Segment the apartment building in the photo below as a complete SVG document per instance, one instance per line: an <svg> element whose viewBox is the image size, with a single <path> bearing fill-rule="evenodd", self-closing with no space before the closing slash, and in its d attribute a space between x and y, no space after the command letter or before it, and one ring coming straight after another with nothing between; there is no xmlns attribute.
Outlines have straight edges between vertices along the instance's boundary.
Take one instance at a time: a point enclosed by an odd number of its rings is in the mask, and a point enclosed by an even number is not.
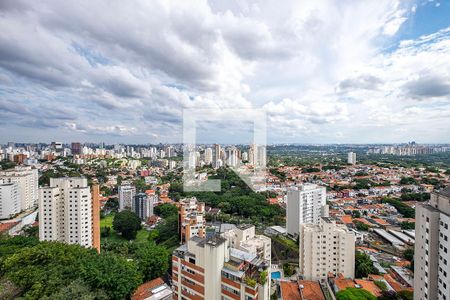
<svg viewBox="0 0 450 300"><path fill-rule="evenodd" d="M26 210L31 208L37 205L38 199L38 170L31 167L25 167L19 166L9 170L0 171L0 178L3 182L7 183L11 183L13 182L17 183L20 202L20 210Z"/></svg>
<svg viewBox="0 0 450 300"><path fill-rule="evenodd" d="M286 209L287 225L287 233L291 235L298 235L300 223L301 224L307 223L318 224L322 216L328 216L328 210L326 204L326 188L313 184L305 184L295 189L289 190L287 194L287 205Z"/></svg>
<svg viewBox="0 0 450 300"><path fill-rule="evenodd" d="M305 280L326 280L328 273L332 273L336 275L340 272L346 278L354 278L355 262L355 237L354 233L348 230L346 226L342 224L338 224L333 220L323 216L318 224L301 224L299 235L299 248L300 252L299 259L299 264L300 272Z"/></svg>
<svg viewBox="0 0 450 300"><path fill-rule="evenodd" d="M430 201L425 204L420 204L416 206L415 241L414 274L414 299L438 299L443 300L450 299L450 186L438 193L431 193Z"/></svg>
<svg viewBox="0 0 450 300"><path fill-rule="evenodd" d="M198 202L194 196L190 198L185 198L180 200L178 204L179 206L179 227L181 244L187 242L191 237L196 236L201 238L205 237L205 204L202 202Z"/></svg>
<svg viewBox="0 0 450 300"><path fill-rule="evenodd" d="M134 197L136 193L136 188L129 181L125 181L118 187L119 203L119 211L121 211L125 209L131 210L133 205Z"/></svg>
<svg viewBox="0 0 450 300"><path fill-rule="evenodd" d="M350 164L355 165L357 161L356 158L356 153L352 152L349 152L348 154L347 163Z"/></svg>
<svg viewBox="0 0 450 300"><path fill-rule="evenodd" d="M140 219L145 220L146 220L151 216L153 215L153 211L154 203L155 198L154 195L149 195L146 193L139 193L134 197L133 210L137 215L138 215Z"/></svg>
<svg viewBox="0 0 450 300"><path fill-rule="evenodd" d="M222 299L245 300L258 299L262 300L270 299L270 255L265 257L267 250L266 246L271 244L269 238L254 235L254 226L234 228L232 233L214 234L205 238L195 236L174 251L172 258L172 276L175 293L174 299ZM232 244L237 245L240 249L233 247Z"/></svg>
<svg viewBox="0 0 450 300"><path fill-rule="evenodd" d="M63 178L50 178L50 186L39 188L39 236L40 240L64 242L70 244L78 244L85 247L96 247L99 251L99 231L93 228L99 226L99 221L98 213L99 205L92 202L98 201L98 188L93 188L94 197L92 197L86 178L82 177L73 178L65 177Z"/></svg>
<svg viewBox="0 0 450 300"><path fill-rule="evenodd" d="M7 182L0 179L0 219L7 219L19 213L21 209L21 205L19 195L18 186L17 182Z"/></svg>

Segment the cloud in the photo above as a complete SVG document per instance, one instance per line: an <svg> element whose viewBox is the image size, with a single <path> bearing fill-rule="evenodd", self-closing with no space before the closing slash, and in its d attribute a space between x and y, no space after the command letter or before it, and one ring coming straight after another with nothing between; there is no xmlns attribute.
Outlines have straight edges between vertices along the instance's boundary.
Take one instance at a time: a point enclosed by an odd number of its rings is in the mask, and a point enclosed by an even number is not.
<svg viewBox="0 0 450 300"><path fill-rule="evenodd" d="M450 51L448 29L408 40L401 39L403 24L422 8L413 1L341 1L338 7L332 0L314 1L226 1L135 1L128 3L105 1L43 1L37 6L30 0L0 2L0 83L0 115L7 118L12 139L20 127L24 127L31 140L48 132L70 140L71 136L91 138L97 136L108 139L138 142L180 140L183 108L265 108L269 114L269 136L275 141L331 141L339 134L340 141L372 139L371 135L360 130L377 128L380 137L401 138L401 131L393 131L388 126L405 126L412 133L419 120L430 129L426 136L440 137L430 132L446 123L444 111L448 108Z"/></svg>
<svg viewBox="0 0 450 300"><path fill-rule="evenodd" d="M439 97L450 96L450 81L448 77L443 77L430 75L426 75L414 80L407 82L404 87L407 93L410 97L422 99L427 98Z"/></svg>

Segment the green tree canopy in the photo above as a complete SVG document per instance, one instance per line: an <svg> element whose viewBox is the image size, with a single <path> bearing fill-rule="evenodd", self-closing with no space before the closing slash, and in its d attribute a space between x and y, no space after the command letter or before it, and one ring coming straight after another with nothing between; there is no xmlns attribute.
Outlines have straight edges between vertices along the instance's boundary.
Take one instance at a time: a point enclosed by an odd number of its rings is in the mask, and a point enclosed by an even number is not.
<svg viewBox="0 0 450 300"><path fill-rule="evenodd" d="M154 209L155 214L163 218L166 218L170 216L177 215L178 213L178 208L174 205L166 203L156 206Z"/></svg>
<svg viewBox="0 0 450 300"><path fill-rule="evenodd" d="M362 252L356 251L355 256L355 274L356 278L362 278L366 277L370 274L378 274L378 272L373 265L373 264L368 255Z"/></svg>
<svg viewBox="0 0 450 300"><path fill-rule="evenodd" d="M121 233L123 237L129 240L135 239L137 231L141 229L141 221L135 213L128 210L125 210L115 214L113 222L113 229L117 232Z"/></svg>
<svg viewBox="0 0 450 300"><path fill-rule="evenodd" d="M347 288L347 289L339 291L336 295L336 299L339 300L376 300L377 298L371 294L371 293L366 290L357 288Z"/></svg>

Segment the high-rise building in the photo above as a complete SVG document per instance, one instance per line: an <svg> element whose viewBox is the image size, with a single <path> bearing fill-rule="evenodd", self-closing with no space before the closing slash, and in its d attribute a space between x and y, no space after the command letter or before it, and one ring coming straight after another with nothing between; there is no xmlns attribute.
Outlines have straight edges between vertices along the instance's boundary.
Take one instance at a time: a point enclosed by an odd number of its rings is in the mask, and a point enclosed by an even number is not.
<svg viewBox="0 0 450 300"><path fill-rule="evenodd" d="M205 151L205 164L208 165L212 164L213 160L213 156L212 155L213 153L211 148L206 148Z"/></svg>
<svg viewBox="0 0 450 300"><path fill-rule="evenodd" d="M287 225L287 233L291 235L297 235L299 232L299 228L300 224L309 223L318 224L321 216L327 216L328 212L326 204L326 188L313 184L305 184L294 190L289 190L287 194L287 205L286 209Z"/></svg>
<svg viewBox="0 0 450 300"><path fill-rule="evenodd" d="M138 215L140 219L145 220L146 220L151 216L153 215L154 197L154 195L149 195L146 193L138 193L138 194L134 196L134 200L133 211Z"/></svg>
<svg viewBox="0 0 450 300"><path fill-rule="evenodd" d="M38 197L38 170L30 167L18 167L8 170L0 171L0 178L6 183L16 182L18 186L18 189L20 201L20 210L26 210L31 208L37 205Z"/></svg>
<svg viewBox="0 0 450 300"><path fill-rule="evenodd" d="M356 153L352 152L349 152L348 154L348 158L347 163L350 164L355 165L356 163Z"/></svg>
<svg viewBox="0 0 450 300"><path fill-rule="evenodd" d="M50 178L50 186L39 188L39 236L40 240L57 241L73 244L78 244L85 247L93 247L94 240L93 235L93 201L89 187L86 178L82 177L73 178L66 177L62 178Z"/></svg>
<svg viewBox="0 0 450 300"><path fill-rule="evenodd" d="M71 145L71 149L72 155L77 155L81 154L81 149L82 151L81 144L78 142L73 142Z"/></svg>
<svg viewBox="0 0 450 300"><path fill-rule="evenodd" d="M19 213L21 209L20 199L19 195L18 186L17 182L5 182L0 178L0 219L7 219Z"/></svg>
<svg viewBox="0 0 450 300"><path fill-rule="evenodd" d="M205 235L205 204L202 202L198 202L196 198L192 197L193 198L184 198L179 201L179 217L180 235L181 243L188 241L191 237L196 236L203 238Z"/></svg>
<svg viewBox="0 0 450 300"><path fill-rule="evenodd" d="M227 149L226 154L227 152L227 161L226 161L228 166L234 167L238 165L238 152L236 148L234 147L230 147L232 148Z"/></svg>
<svg viewBox="0 0 450 300"><path fill-rule="evenodd" d="M337 224L333 220L323 217L318 224L301 224L299 234L299 264L300 272L305 280L325 280L330 272L336 275L339 273L343 274L345 278L354 278L355 262L355 236L353 232L349 231L345 225Z"/></svg>
<svg viewBox="0 0 450 300"><path fill-rule="evenodd" d="M132 208L134 197L136 193L136 188L130 182L126 181L125 181L118 187L119 201L119 211L121 211L125 209L131 210Z"/></svg>
<svg viewBox="0 0 450 300"><path fill-rule="evenodd" d="M214 149L215 147L214 156L214 164L216 165L218 160L222 160L221 153L222 152L221 147L219 144L215 144Z"/></svg>
<svg viewBox="0 0 450 300"><path fill-rule="evenodd" d="M450 186L438 193L431 193L430 201L425 204L420 204L416 206L415 225L415 244L414 267L414 299L450 299Z"/></svg>
<svg viewBox="0 0 450 300"><path fill-rule="evenodd" d="M172 277L175 293L174 299L241 299L250 300L255 299L266 300L270 299L270 238L254 235L254 226L248 226L244 225L222 235L214 234L205 238L193 237L185 244L174 250L172 258Z"/></svg>

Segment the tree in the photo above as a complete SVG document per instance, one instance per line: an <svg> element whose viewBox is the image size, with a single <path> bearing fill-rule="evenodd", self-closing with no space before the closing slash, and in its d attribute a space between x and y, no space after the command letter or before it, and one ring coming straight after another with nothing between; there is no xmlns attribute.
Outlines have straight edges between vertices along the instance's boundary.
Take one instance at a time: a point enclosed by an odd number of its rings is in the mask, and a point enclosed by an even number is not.
<svg viewBox="0 0 450 300"><path fill-rule="evenodd" d="M361 218L361 215L360 211L356 210L355 209L352 213L352 217L355 218Z"/></svg>
<svg viewBox="0 0 450 300"><path fill-rule="evenodd" d="M403 257L407 260L409 261L413 261L414 257L414 248L410 247L410 248L405 249L403 253Z"/></svg>
<svg viewBox="0 0 450 300"><path fill-rule="evenodd" d="M109 299L107 295L103 290L91 291L89 287L82 280L78 279L69 284L68 286L64 286L50 296L46 296L41 299L44 300L63 300L70 299L91 300L104 300Z"/></svg>
<svg viewBox="0 0 450 300"><path fill-rule="evenodd" d="M135 213L128 210L125 210L115 214L113 222L113 228L116 232L120 232L125 239L131 240L136 238L137 231L141 229L141 221Z"/></svg>
<svg viewBox="0 0 450 300"><path fill-rule="evenodd" d="M141 272L144 276L145 281L154 279L161 276L166 272L169 267L169 254L167 250L163 247L157 245L153 243L144 243L138 246L135 256L138 261L138 267Z"/></svg>
<svg viewBox="0 0 450 300"><path fill-rule="evenodd" d="M83 259L80 267L79 276L93 289L100 289L104 290L109 298L114 299L126 299L142 281L142 275L139 273L138 268L135 263L111 253L107 253L94 256L89 256Z"/></svg>
<svg viewBox="0 0 450 300"><path fill-rule="evenodd" d="M355 288L347 288L347 289L339 291L336 295L336 299L339 300L375 300L378 299L369 292L367 290Z"/></svg>
<svg viewBox="0 0 450 300"><path fill-rule="evenodd" d="M370 274L376 274L379 272L374 268L373 264L368 255L362 252L356 251L355 256L355 276L358 278L362 278L366 277Z"/></svg>
<svg viewBox="0 0 450 300"><path fill-rule="evenodd" d="M405 290L398 292L398 294L397 294L399 298L399 299L404 300L413 300L413 293L412 291Z"/></svg>
<svg viewBox="0 0 450 300"><path fill-rule="evenodd" d="M355 223L354 221L357 230L366 231L370 230L369 229L369 226L367 224L357 221Z"/></svg>
<svg viewBox="0 0 450 300"><path fill-rule="evenodd" d="M155 214L163 218L166 218L170 216L177 215L178 213L178 208L174 205L166 203L167 204L162 204L155 207L154 210Z"/></svg>
<svg viewBox="0 0 450 300"><path fill-rule="evenodd" d="M413 222L402 222L400 225L401 229L406 230L410 230L415 229L415 223Z"/></svg>

